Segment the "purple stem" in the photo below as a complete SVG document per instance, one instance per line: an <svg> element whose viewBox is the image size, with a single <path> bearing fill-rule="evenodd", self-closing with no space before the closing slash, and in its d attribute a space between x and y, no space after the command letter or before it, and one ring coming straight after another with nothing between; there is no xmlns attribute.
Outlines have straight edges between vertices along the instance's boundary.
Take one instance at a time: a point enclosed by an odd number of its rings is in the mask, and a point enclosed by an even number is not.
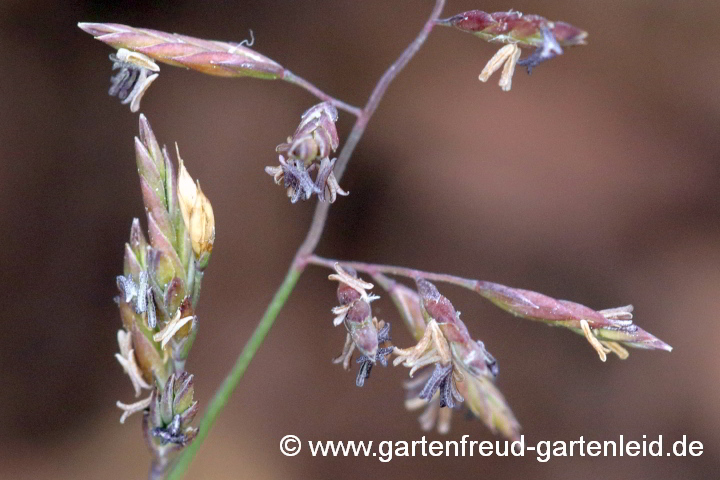
<svg viewBox="0 0 720 480"><path fill-rule="evenodd" d="M365 130L369 121L379 104L389 85L423 45L435 25L437 20L441 14L445 4L445 0L436 0L435 6L429 18L420 32L415 39L386 71L378 82L367 103L358 117L340 153L334 169L335 177L340 180L346 168L350 158ZM303 243L296 254L294 265L299 268L304 267L305 258L314 251L320 239L326 222L330 204L326 202L319 202L315 210L311 226Z"/></svg>

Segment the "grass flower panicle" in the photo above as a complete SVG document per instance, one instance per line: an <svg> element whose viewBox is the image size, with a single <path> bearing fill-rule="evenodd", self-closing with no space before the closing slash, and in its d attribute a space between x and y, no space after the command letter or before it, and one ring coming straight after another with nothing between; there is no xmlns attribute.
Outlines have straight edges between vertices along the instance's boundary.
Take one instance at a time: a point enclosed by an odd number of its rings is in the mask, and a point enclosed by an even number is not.
<svg viewBox="0 0 720 480"><path fill-rule="evenodd" d="M228 376L212 400L199 427L190 425L199 410L194 395L194 378L184 367L198 330L197 304L205 271L215 244L215 218L211 204L178 155L177 169L166 149L159 145L145 116L140 116L140 134L135 140L136 164L147 217L147 237L135 218L124 252L124 272L115 279L120 293L116 298L123 327L117 334L119 351L116 358L128 376L136 398L147 396L131 404L117 402L123 424L131 414L142 412L143 433L153 456L150 479L179 480L238 384L306 267L312 264L335 270L328 278L337 282L338 305L332 309L334 326L344 325L346 333L343 351L334 361L349 370L354 352L358 350L356 385L362 387L376 364L387 366L389 356L394 355L393 365L409 367L405 404L408 409L425 409L419 419L422 429L448 433L453 412L464 407L493 431L513 440L519 437L520 425L495 384L499 366L483 342L473 339L459 313L431 282L449 283L472 290L513 315L568 329L584 337L604 362L610 352L627 359L627 347L671 351L670 346L633 323L632 306L597 311L580 304L490 282L386 265L333 261L314 254L328 218L329 206L340 196L349 195L338 184L354 150L390 84L424 44L435 26L448 26L503 45L478 76L483 83L500 70L500 88L511 91L513 74L519 65L529 70L563 53L565 47L585 44L588 33L567 23L513 11L489 13L475 9L440 20L446 0L435 0L434 9L416 37L380 78L362 109L341 101L251 48L255 40L233 43L210 40L111 23L81 23L77 26L114 49L110 93L136 112L147 89L158 77L160 63L221 77L247 77L282 80L303 88L321 101L304 112L295 133L277 147L278 165L264 168L277 185L282 185L293 203L317 196L319 201L305 240L299 247L286 276ZM379 298L370 292L375 285L360 278L359 272L369 275L389 296L416 344L406 349L391 345L390 324L373 316L371 303ZM342 147L336 127L339 110L357 117ZM391 275L415 280L416 290L398 282ZM521 48L534 48L534 52L521 59Z"/></svg>

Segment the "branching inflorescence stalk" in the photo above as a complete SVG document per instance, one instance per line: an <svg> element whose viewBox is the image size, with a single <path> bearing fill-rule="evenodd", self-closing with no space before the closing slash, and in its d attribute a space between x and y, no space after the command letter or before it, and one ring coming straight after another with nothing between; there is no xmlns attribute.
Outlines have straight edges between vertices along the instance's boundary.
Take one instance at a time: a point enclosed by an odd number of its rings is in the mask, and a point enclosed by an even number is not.
<svg viewBox="0 0 720 480"><path fill-rule="evenodd" d="M337 266L369 274L387 291L394 284L382 274L405 277L416 281L423 280L446 283L462 287L475 292L504 310L518 317L542 322L552 326L562 326L586 337L595 348L598 344L592 339L597 339L603 347L609 348L621 358L627 358L627 353L619 344L635 348L671 351L672 347L639 327L632 322L632 306L596 311L578 303L556 299L537 292L510 287L492 282L395 266L357 262L343 262L311 255L307 259L308 263L336 270ZM604 350L601 346L598 352L602 361L606 359ZM593 335L585 333L589 328ZM587 327L582 327L584 321Z"/></svg>
<svg viewBox="0 0 720 480"><path fill-rule="evenodd" d="M288 82L298 86L306 90L319 99L328 102L337 108L345 111L357 117L363 116L364 110L346 103L329 95L310 82L294 74L287 69L283 74L282 79Z"/></svg>
<svg viewBox="0 0 720 480"><path fill-rule="evenodd" d="M213 398L199 426L198 434L194 440L183 452L170 472L168 479L173 480L181 479L207 436L215 421L226 405L249 365L290 295L309 261L320 239L326 223L330 204L326 202L318 202L313 217L312 222L305 239L298 250L290 267L282 283L274 295L268 307L239 356L233 368ZM333 99L334 105L355 115L357 119L341 151L334 170L336 178L340 179L346 168L352 154L389 85L423 45L441 15L446 0L436 0L434 8L429 18L415 39L381 77L364 108L358 112L356 108ZM330 100L331 98L312 85L288 72L285 79L306 89L323 100Z"/></svg>
<svg viewBox="0 0 720 480"><path fill-rule="evenodd" d="M315 196L319 199L307 235L298 249L284 279L226 379L215 394L198 429L188 426L199 407L192 399L192 378L183 368L197 325L193 313L202 277L214 242L214 218L210 205L179 159L180 176L176 179L167 154L158 147L142 115L138 165L148 217L150 248L140 233L136 219L126 251L125 272L117 281L122 294L118 299L125 328L118 333L119 361L130 377L137 395L153 379L158 386L148 399L129 405L117 403L124 411L121 422L131 413L144 412L143 428L154 455L151 479L182 477L232 395L308 264L335 270L327 279L338 282L334 326L344 325L347 333L342 353L332 361L348 370L355 350L359 353L356 386L363 386L375 364L387 366L389 356L418 376L406 383L406 409L425 409L419 418L422 429L448 433L452 409L461 402L493 432L516 440L520 427L504 397L494 385L499 366L482 341L473 338L450 300L430 281L453 284L475 292L514 316L565 328L585 337L603 362L610 352L625 360L629 354L625 347L671 351L672 347L633 323L633 305L598 310L531 291L483 281L395 266L332 260L313 254L324 231L331 203L348 193L338 183L371 118L392 81L420 49L435 26L451 27L504 46L491 58L478 78L484 82L501 69L499 87L509 92L516 65L531 69L563 53L563 47L585 44L588 33L567 23L512 11L489 13L474 9L440 20L446 0L437 0L431 15L418 35L378 81L363 109L339 100L265 56L249 48L253 42L228 43L112 23L79 23L79 27L118 51L110 56L114 71L109 92L136 113L146 91L158 77L161 63L220 77L284 80L304 89L323 101L304 112L296 132L276 148L278 164L264 168L277 185L282 185L292 203ZM406 349L391 344L390 323L372 316L370 302L381 298L370 291L375 285L359 277L358 272L368 275L388 294L417 344ZM341 145L335 125L340 109L357 118L337 158L330 157ZM521 60L520 46L535 48L535 52ZM413 279L415 290L389 276ZM195 269L187 269L191 244ZM159 354L170 343L173 355ZM149 338L159 344L147 349ZM182 330L191 321L194 328Z"/></svg>

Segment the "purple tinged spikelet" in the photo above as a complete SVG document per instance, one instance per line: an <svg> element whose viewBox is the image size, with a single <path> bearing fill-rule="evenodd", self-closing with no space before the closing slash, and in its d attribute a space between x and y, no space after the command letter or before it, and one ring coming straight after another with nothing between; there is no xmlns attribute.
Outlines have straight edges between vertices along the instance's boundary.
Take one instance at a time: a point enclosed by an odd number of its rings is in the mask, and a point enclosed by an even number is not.
<svg viewBox="0 0 720 480"><path fill-rule="evenodd" d="M454 27L462 31L473 34L490 42L503 43L515 43L527 47L539 47L544 44L542 28L547 28L561 46L586 45L587 32L564 22L554 22L538 15L524 14L514 11L489 13L479 10L471 10L446 19L438 20L436 24Z"/></svg>
<svg viewBox="0 0 720 480"><path fill-rule="evenodd" d="M387 358L393 351L393 346L389 347L381 347L377 348L375 356L362 355L355 361L360 364L360 366L356 380L356 386L360 387L364 386L365 380L369 378L371 370L374 364L379 363L384 367L388 366ZM386 323L377 333L377 342L380 344L391 341L390 332L390 324Z"/></svg>
<svg viewBox="0 0 720 480"><path fill-rule="evenodd" d="M284 68L270 59L243 45L217 41L211 41L178 34L172 34L151 29L137 28L119 24L105 23L79 23L78 27L117 50L122 48L145 55L154 60L174 66L189 68L210 75L226 77L240 77L247 76L266 79L283 78Z"/></svg>
<svg viewBox="0 0 720 480"><path fill-rule="evenodd" d="M555 326L566 327L582 335L581 322L586 321L599 341L617 342L635 348L673 351L671 346L634 324L632 320L632 306L625 307L623 312L618 313L618 309L596 311L578 303L564 300L558 300L543 294L527 290L513 288L489 282L478 282L475 288L476 291L499 307L519 317L542 322Z"/></svg>
<svg viewBox="0 0 720 480"><path fill-rule="evenodd" d="M276 151L292 159L301 159L306 167L314 162L318 162L324 158L328 158L339 146L339 139L335 123L338 118L338 110L328 102L323 102L308 109L301 117L301 121L294 134L289 138L287 143L283 143L277 146Z"/></svg>
<svg viewBox="0 0 720 480"><path fill-rule="evenodd" d="M198 411L198 403L193 398L194 391L193 386L193 376L185 372L179 374L172 374L169 378L160 394L154 390L150 406L150 411L147 417L146 439L154 451L161 451L161 447L169 443L185 447L195 436L198 430L189 426Z"/></svg>
<svg viewBox="0 0 720 480"><path fill-rule="evenodd" d="M485 348L483 342L477 342L471 337L467 328L460 318L458 313L448 299L440 294L435 285L425 279L417 279L416 283L423 307L429 316L437 322L451 348L454 361L460 364L474 376L496 376L498 371L496 361Z"/></svg>
<svg viewBox="0 0 720 480"><path fill-rule="evenodd" d="M333 172L336 160L328 158L340 145L335 123L338 117L337 109L330 102L323 102L308 109L301 117L301 121L294 134L275 148L279 154L279 166L268 166L264 170L274 178L275 183L284 186L293 204L300 200L307 200L315 193L322 202L333 203L338 195L349 195L338 184ZM314 181L310 174L317 169Z"/></svg>

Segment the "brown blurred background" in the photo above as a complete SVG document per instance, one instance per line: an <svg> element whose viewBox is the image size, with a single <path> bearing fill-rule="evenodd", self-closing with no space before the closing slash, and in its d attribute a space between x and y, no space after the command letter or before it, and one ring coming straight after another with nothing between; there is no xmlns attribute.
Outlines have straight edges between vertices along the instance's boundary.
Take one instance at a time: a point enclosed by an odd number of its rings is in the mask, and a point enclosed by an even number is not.
<svg viewBox="0 0 720 480"><path fill-rule="evenodd" d="M685 435L706 445L700 458L559 458L540 465L531 454L524 458L398 458L384 465L375 458L312 458L307 449L290 459L278 453L279 438L292 433L305 440L418 440L422 435L414 413L403 411L401 383L407 370L378 367L364 389L354 387L354 375L329 362L341 349L345 334L331 324L335 288L318 268L309 268L192 467L189 478L242 479L492 478L496 479L715 478L720 467L720 140L720 59L712 48L720 42L720 3L703 1L448 1L446 16L473 8L495 11L511 8L571 22L590 31L589 44L540 67L530 77L517 72L510 94L476 77L496 48L461 32L439 28L388 91L340 184L353 193L335 204L318 252L326 256L398 264L495 281L577 301L598 309L634 303L637 323L676 348L672 353L633 350L627 362L612 357L603 365L582 337L508 316L465 290L445 287L474 336L482 339L501 364L498 381L530 441L666 436L666 444ZM78 21L116 22L238 42L254 29L257 50L351 103L362 105L378 77L414 37L432 8L431 0L170 2L36 1L4 0L0 5L0 211L3 311L0 344L0 479L144 479L149 461L137 416L120 426L115 400L133 400L129 381L113 358L120 321L112 298L132 217L144 215L132 152L138 117L108 95L111 50L75 27ZM196 393L204 408L267 305L308 225L314 202L292 206L262 169L276 162L274 147L294 131L302 112L316 101L307 92L281 82L214 78L165 66L141 105L161 142L179 145L188 166L214 204L218 235L199 310L201 329L187 367L196 374ZM456 414L450 438L495 439L480 423ZM373 312L391 322L398 319L387 299L379 301ZM395 322L394 340L409 346L410 336ZM353 118L341 113L340 133L346 135Z"/></svg>

